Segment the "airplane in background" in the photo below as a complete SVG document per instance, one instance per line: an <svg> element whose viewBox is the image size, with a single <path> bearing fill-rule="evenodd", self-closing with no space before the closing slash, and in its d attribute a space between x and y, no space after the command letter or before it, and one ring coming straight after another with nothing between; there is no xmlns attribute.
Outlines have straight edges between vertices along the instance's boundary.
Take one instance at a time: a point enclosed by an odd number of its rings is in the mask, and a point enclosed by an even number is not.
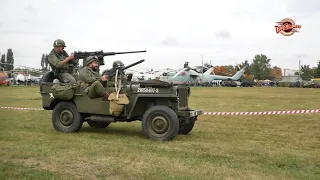
<svg viewBox="0 0 320 180"><path fill-rule="evenodd" d="M215 80L228 80L237 81L244 75L245 71L245 70L247 67L248 66L244 66L243 68L238 71L232 76L226 76L211 74L212 73L208 74L204 74L202 82L211 82ZM213 68L212 67L207 71L213 72Z"/></svg>
<svg viewBox="0 0 320 180"><path fill-rule="evenodd" d="M237 72L232 76L227 76L217 75L213 74L213 67L210 68L203 73L203 74L196 71L192 69L188 68L184 68L176 73L174 76L168 78L166 81L174 83L210 83L215 80L230 80L235 81L239 80L244 73L247 66L245 66Z"/></svg>
<svg viewBox="0 0 320 180"><path fill-rule="evenodd" d="M177 70L174 70L166 68L167 69L157 70L153 70L145 72L141 72L133 70L128 70L127 69L126 74L132 74L132 81L150 80L157 79L159 80L163 78L166 79L167 77L171 77L177 73Z"/></svg>

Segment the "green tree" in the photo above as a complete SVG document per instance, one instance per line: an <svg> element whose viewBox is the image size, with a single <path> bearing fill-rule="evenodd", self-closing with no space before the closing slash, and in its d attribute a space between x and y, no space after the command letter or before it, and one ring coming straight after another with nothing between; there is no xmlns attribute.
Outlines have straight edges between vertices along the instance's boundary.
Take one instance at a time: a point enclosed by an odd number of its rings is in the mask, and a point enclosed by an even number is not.
<svg viewBox="0 0 320 180"><path fill-rule="evenodd" d="M269 59L266 55L262 54L256 54L251 65L251 69L255 78L261 80L267 79L270 72L272 70L271 67L270 63L271 59Z"/></svg>
<svg viewBox="0 0 320 180"><path fill-rule="evenodd" d="M14 68L14 61L13 52L11 48L9 48L7 52L6 58L7 56L7 61L6 64L7 62L6 69L7 70L13 70Z"/></svg>
<svg viewBox="0 0 320 180"><path fill-rule="evenodd" d="M280 67L274 66L271 70L269 76L270 79L275 79L279 81L280 79L281 81L282 75L282 69Z"/></svg>
<svg viewBox="0 0 320 180"><path fill-rule="evenodd" d="M41 62L41 66L43 70L44 69L45 61L45 57L46 59L45 54L42 54Z"/></svg>
<svg viewBox="0 0 320 180"><path fill-rule="evenodd" d="M314 73L314 78L320 78L320 60L318 60L318 63Z"/></svg>
<svg viewBox="0 0 320 180"><path fill-rule="evenodd" d="M237 67L236 65L237 71L238 71L244 67L246 66L245 72L243 77L242 75L240 79L242 81L251 81L253 78L253 72L251 70L251 66L249 62L247 61L249 60L246 60L240 64Z"/></svg>
<svg viewBox="0 0 320 180"><path fill-rule="evenodd" d="M302 66L301 67L301 78L304 80L308 81L312 79L312 69L308 66L310 65L304 65Z"/></svg>
<svg viewBox="0 0 320 180"><path fill-rule="evenodd" d="M49 64L48 59L48 54L46 54L45 57L45 70L49 70L50 66L48 67Z"/></svg>
<svg viewBox="0 0 320 180"><path fill-rule="evenodd" d="M239 63L239 67L237 67L237 71L246 66L248 67L246 68L250 68L250 64L249 64L248 60L246 60L240 64Z"/></svg>
<svg viewBox="0 0 320 180"><path fill-rule="evenodd" d="M2 54L1 57L1 63L6 63L5 56L5 54ZM4 64L0 64L1 69L0 67L1 70L0 71L2 70L6 71L6 65Z"/></svg>

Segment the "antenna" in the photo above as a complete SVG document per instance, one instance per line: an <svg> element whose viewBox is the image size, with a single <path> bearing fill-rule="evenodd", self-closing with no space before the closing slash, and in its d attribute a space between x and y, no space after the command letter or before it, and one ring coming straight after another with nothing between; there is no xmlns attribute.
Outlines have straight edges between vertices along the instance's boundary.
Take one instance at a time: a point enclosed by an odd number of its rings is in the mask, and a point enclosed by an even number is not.
<svg viewBox="0 0 320 180"><path fill-rule="evenodd" d="M301 55L298 55L299 59L299 70L298 68L299 72L298 81L300 81L301 71Z"/></svg>

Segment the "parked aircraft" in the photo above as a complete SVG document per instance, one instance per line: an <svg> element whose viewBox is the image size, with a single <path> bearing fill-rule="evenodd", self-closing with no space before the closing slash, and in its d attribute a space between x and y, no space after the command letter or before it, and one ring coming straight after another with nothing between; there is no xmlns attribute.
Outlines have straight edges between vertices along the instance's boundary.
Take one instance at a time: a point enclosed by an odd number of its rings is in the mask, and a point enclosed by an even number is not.
<svg viewBox="0 0 320 180"><path fill-rule="evenodd" d="M140 72L132 70L130 70L126 71L126 75L127 74L131 73L132 75L132 79L130 80L134 81L149 80L157 79L159 80L163 78L171 77L176 74L177 71L176 70L168 69L163 69L161 70L153 70L145 72Z"/></svg>
<svg viewBox="0 0 320 180"><path fill-rule="evenodd" d="M210 82L214 80L227 80L238 81L241 77L242 76L244 75L245 71L245 70L247 67L248 66L244 66L243 68L238 71L232 76L226 76L211 74L207 74L203 76L202 82ZM209 68L209 70L207 70L213 72L213 68Z"/></svg>
<svg viewBox="0 0 320 180"><path fill-rule="evenodd" d="M212 67L207 70L202 74L192 69L188 68L184 68L176 73L174 76L168 78L166 81L174 83L179 83L177 84L184 83L210 83L215 80L231 80L235 81L239 80L244 73L245 71L246 66L245 66L232 76L227 76L217 75L213 74L213 67Z"/></svg>

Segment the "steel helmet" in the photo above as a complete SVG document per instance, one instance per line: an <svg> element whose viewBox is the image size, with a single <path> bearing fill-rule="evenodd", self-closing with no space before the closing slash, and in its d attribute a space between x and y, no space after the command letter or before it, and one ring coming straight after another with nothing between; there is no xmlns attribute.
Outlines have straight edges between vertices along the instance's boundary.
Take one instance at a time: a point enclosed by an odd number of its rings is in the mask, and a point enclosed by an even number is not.
<svg viewBox="0 0 320 180"><path fill-rule="evenodd" d="M54 47L66 47L65 42L61 39L56 39L53 44Z"/></svg>
<svg viewBox="0 0 320 180"><path fill-rule="evenodd" d="M86 66L94 61L98 60L96 56L90 56L86 59L85 64Z"/></svg>
<svg viewBox="0 0 320 180"><path fill-rule="evenodd" d="M118 60L116 61L114 61L113 66L113 68L122 67L125 65L120 61Z"/></svg>

